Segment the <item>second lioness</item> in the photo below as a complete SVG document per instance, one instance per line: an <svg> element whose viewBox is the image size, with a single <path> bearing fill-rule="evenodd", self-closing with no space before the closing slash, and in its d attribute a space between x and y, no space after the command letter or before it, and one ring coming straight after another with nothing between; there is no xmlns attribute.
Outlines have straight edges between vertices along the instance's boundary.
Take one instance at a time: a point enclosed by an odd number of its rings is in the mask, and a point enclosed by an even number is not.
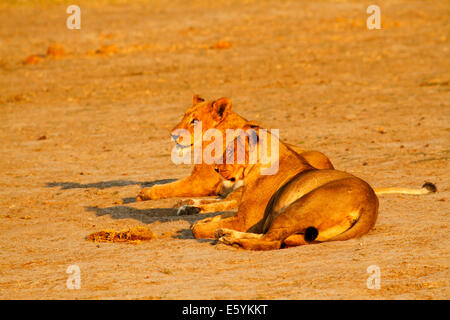
<svg viewBox="0 0 450 320"><path fill-rule="evenodd" d="M378 199L372 188L364 181L348 173L335 170L316 170L301 156L280 141L278 158L279 172L275 175L262 175L260 170L266 166L260 162L253 164L247 160L258 149L251 143L258 144L259 139L250 139L245 146L247 157L244 164L226 164L226 153L236 147L240 140L236 139L228 147L223 157L223 164L216 165L216 170L225 180L244 179L244 188L237 214L233 216L225 215L200 220L191 227L195 238L210 238L214 236L224 243L232 245L237 245L246 249L261 250L277 249L284 245L292 246L332 240L344 240L365 235L375 224L378 213ZM269 139L279 139L271 134Z"/></svg>

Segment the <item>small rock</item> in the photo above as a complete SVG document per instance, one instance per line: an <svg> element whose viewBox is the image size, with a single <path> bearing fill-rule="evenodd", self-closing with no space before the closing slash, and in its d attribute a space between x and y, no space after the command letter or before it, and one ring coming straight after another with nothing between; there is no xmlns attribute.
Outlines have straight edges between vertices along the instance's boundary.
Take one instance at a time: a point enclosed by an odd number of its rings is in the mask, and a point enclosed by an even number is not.
<svg viewBox="0 0 450 320"><path fill-rule="evenodd" d="M212 47L212 49L228 49L232 47L232 43L228 41L219 41L215 43Z"/></svg>
<svg viewBox="0 0 450 320"><path fill-rule="evenodd" d="M118 53L118 50L116 46L114 45L101 45L96 51L97 54L110 55Z"/></svg>
<svg viewBox="0 0 450 320"><path fill-rule="evenodd" d="M32 64L36 64L42 61L43 59L41 55L38 55L34 54L36 55L31 55L25 59L24 64L28 65Z"/></svg>
<svg viewBox="0 0 450 320"><path fill-rule="evenodd" d="M385 134L387 132L381 127L379 127L377 131L377 132L381 134Z"/></svg>
<svg viewBox="0 0 450 320"><path fill-rule="evenodd" d="M65 50L64 46L58 43L53 43L48 47L46 55L49 56L57 58L60 58L65 56Z"/></svg>

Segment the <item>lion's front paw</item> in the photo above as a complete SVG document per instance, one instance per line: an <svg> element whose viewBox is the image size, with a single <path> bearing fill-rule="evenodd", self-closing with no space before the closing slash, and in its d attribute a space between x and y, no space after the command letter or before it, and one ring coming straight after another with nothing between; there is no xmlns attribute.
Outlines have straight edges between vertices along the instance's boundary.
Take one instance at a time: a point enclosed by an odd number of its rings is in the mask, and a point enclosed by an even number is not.
<svg viewBox="0 0 450 320"><path fill-rule="evenodd" d="M177 215L190 215L197 214L200 212L200 208L192 206L186 205L184 205L178 208Z"/></svg>
<svg viewBox="0 0 450 320"><path fill-rule="evenodd" d="M151 198L151 194L150 189L152 188L146 188L142 189L136 198L137 201L141 201L150 200Z"/></svg>
<svg viewBox="0 0 450 320"><path fill-rule="evenodd" d="M195 222L191 227L191 229L192 229L199 226L201 227L202 226L207 225L212 222L214 217L210 217L203 219Z"/></svg>
<svg viewBox="0 0 450 320"><path fill-rule="evenodd" d="M232 246L237 248L241 248L242 246L238 239L235 238L231 236L223 236L217 239L219 243L221 243Z"/></svg>
<svg viewBox="0 0 450 320"><path fill-rule="evenodd" d="M136 198L137 201L154 200L159 199L162 197L158 194L158 190L155 185L154 187L143 188L140 192Z"/></svg>
<svg viewBox="0 0 450 320"><path fill-rule="evenodd" d="M232 236L233 232L233 230L222 228L218 229L214 232L214 234L215 238L218 239L222 237L229 236L227 237Z"/></svg>
<svg viewBox="0 0 450 320"><path fill-rule="evenodd" d="M184 206L193 205L195 204L195 201L192 199L182 199L184 200L179 200L174 206L174 208L180 208Z"/></svg>
<svg viewBox="0 0 450 320"><path fill-rule="evenodd" d="M144 201L145 199L143 193L142 195L142 191L141 191L136 198L136 201L140 202L138 201Z"/></svg>
<svg viewBox="0 0 450 320"><path fill-rule="evenodd" d="M220 229L215 230L214 235L215 239L220 243L236 247L241 247L241 244L239 239L236 235L237 232L235 230L223 228L218 228Z"/></svg>

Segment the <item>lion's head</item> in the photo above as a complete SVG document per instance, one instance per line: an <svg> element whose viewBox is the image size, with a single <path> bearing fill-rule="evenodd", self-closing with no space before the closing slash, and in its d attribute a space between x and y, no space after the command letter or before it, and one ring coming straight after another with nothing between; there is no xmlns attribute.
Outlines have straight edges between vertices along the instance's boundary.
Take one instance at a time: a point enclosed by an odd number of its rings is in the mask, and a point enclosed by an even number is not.
<svg viewBox="0 0 450 320"><path fill-rule="evenodd" d="M258 150L257 146L259 141L258 131L254 130L259 128L254 125L247 125L235 133L235 138L229 143L220 159L217 159L214 167L215 171L219 173L225 181L236 182L243 180L250 166L258 163Z"/></svg>
<svg viewBox="0 0 450 320"><path fill-rule="evenodd" d="M225 121L232 112L231 109L231 100L225 97L212 101L206 101L198 95L193 95L193 105L185 113L182 119L172 130L172 138L177 144L178 148L186 148L193 147L194 135L194 131L197 126L201 125L201 134L202 136L208 129L217 128L217 126ZM190 134L191 138L188 143L182 141L183 139L181 135L176 133L180 130L187 130Z"/></svg>

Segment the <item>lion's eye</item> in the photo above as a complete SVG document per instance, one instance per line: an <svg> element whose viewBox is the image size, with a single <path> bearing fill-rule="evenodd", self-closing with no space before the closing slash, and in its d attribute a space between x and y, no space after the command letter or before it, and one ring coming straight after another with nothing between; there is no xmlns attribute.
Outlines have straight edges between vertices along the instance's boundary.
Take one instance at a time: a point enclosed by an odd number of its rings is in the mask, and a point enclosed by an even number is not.
<svg viewBox="0 0 450 320"><path fill-rule="evenodd" d="M194 118L194 119L191 120L190 124L192 125L196 125L199 121L199 120Z"/></svg>

